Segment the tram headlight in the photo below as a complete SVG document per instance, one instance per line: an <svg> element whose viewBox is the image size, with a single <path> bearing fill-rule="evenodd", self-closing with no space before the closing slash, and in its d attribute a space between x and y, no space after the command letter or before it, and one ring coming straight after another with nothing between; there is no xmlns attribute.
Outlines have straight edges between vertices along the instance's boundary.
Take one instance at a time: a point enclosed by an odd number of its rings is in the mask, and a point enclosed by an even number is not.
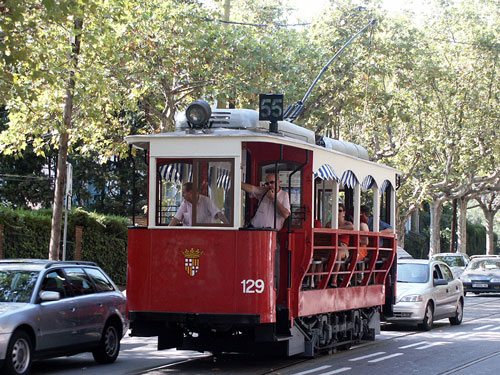
<svg viewBox="0 0 500 375"><path fill-rule="evenodd" d="M186 112L186 116L188 123L191 128L204 128L209 122L211 115L211 110L210 106L206 101L202 100L197 100L192 103L187 107Z"/></svg>

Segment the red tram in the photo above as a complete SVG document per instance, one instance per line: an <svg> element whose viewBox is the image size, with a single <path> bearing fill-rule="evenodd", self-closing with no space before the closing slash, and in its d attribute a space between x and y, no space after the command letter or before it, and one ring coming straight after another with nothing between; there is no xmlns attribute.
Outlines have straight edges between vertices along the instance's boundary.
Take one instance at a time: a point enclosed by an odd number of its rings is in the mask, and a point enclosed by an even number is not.
<svg viewBox="0 0 500 375"><path fill-rule="evenodd" d="M317 136L312 132L286 121L279 122L277 130L269 131L267 123L261 122L256 111L239 109L217 110L212 112L206 129L194 129L188 119L203 112L194 111L185 118L178 119L175 132L127 137L127 143L146 151L148 163L148 225L143 227L136 226L129 228L127 297L132 336L158 336L158 349L174 348L216 352L231 351L272 353L279 355L309 355L347 347L358 341L373 339L380 328L380 313L390 314L394 303L396 242L394 234L379 232L379 220L373 220L373 232L359 232L361 203L373 206L373 217L382 219L394 227L396 169L368 161L367 151L354 144ZM241 190L243 181L260 187L269 173L277 175L291 202L291 214L282 228L251 228L247 225L259 203ZM182 202L182 187L188 182L192 184L195 199L192 205L192 222L190 226L168 226ZM202 195L209 198L226 218L225 222L217 219L207 222L199 218L197 201ZM339 201L351 216L354 230L337 229ZM338 257L340 236L348 237L348 256L344 260ZM361 240L367 238L369 245L361 246Z"/></svg>

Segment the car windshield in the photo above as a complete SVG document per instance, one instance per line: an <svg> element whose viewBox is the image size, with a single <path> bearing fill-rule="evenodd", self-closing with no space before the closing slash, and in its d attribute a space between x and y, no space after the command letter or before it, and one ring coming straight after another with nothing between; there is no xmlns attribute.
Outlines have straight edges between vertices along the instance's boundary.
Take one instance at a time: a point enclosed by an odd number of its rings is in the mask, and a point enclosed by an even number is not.
<svg viewBox="0 0 500 375"><path fill-rule="evenodd" d="M437 260L441 261L447 264L448 266L453 267L465 267L465 263L463 257L459 256L434 256L434 259Z"/></svg>
<svg viewBox="0 0 500 375"><path fill-rule="evenodd" d="M397 281L405 283L424 283L428 282L429 278L429 268L427 264L398 263L397 268Z"/></svg>
<svg viewBox="0 0 500 375"><path fill-rule="evenodd" d="M39 272L35 271L17 270L0 270L0 302L15 302L24 303L29 302L38 276Z"/></svg>
<svg viewBox="0 0 500 375"><path fill-rule="evenodd" d="M469 266L470 271L471 270L496 270L500 269L500 260L494 259L474 259Z"/></svg>

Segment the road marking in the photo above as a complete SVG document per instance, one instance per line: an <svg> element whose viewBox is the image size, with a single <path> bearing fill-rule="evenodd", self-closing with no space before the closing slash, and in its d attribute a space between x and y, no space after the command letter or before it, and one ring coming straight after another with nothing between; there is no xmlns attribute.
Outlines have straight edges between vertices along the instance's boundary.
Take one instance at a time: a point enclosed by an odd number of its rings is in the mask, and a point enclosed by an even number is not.
<svg viewBox="0 0 500 375"><path fill-rule="evenodd" d="M369 358L383 354L387 353L385 352L376 352L378 353L374 353L367 355L351 359L348 360L350 361L357 361L362 360L368 358Z"/></svg>
<svg viewBox="0 0 500 375"><path fill-rule="evenodd" d="M428 344L428 342L426 341L422 342L421 342L408 345L399 347L399 349L404 349L413 347L421 345Z"/></svg>
<svg viewBox="0 0 500 375"><path fill-rule="evenodd" d="M394 354L386 356L376 359L368 361L370 363L374 363L382 361L388 359L396 357L405 354L403 353L394 353Z"/></svg>
<svg viewBox="0 0 500 375"><path fill-rule="evenodd" d="M319 374L320 375L331 375L336 374L350 370L352 369L349 367L345 367L343 368L342 368L335 370Z"/></svg>
<svg viewBox="0 0 500 375"><path fill-rule="evenodd" d="M493 327L493 325L489 324L491 325L486 325L479 327L474 328L473 330L481 330L486 328Z"/></svg>
<svg viewBox="0 0 500 375"><path fill-rule="evenodd" d="M308 374L319 371L326 369L331 367L331 365L325 365L314 369L308 370L293 374L294 375L303 375Z"/></svg>
<svg viewBox="0 0 500 375"><path fill-rule="evenodd" d="M447 344L449 344L452 342L435 342L424 346L416 348L416 350L420 350L429 348L435 346Z"/></svg>

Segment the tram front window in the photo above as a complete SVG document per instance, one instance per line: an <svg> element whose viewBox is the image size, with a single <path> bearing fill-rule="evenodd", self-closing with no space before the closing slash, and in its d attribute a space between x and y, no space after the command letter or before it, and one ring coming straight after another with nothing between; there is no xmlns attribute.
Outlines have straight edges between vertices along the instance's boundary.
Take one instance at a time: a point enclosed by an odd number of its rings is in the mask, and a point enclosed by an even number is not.
<svg viewBox="0 0 500 375"><path fill-rule="evenodd" d="M158 163L158 179L157 225L182 226L233 226L233 193L234 189L233 178L234 161L227 159L193 159L180 161L162 161Z"/></svg>

